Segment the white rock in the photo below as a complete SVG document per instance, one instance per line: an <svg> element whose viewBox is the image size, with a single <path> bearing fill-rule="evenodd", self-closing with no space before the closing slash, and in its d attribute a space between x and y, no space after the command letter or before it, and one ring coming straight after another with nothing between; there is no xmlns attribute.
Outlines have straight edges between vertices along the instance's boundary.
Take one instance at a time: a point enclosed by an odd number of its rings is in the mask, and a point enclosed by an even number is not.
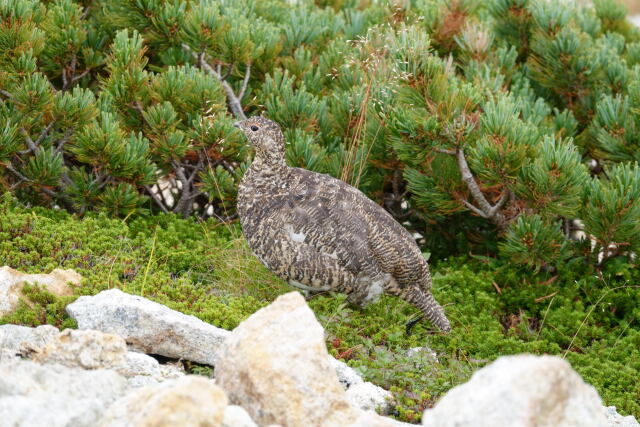
<svg viewBox="0 0 640 427"><path fill-rule="evenodd" d="M147 355L132 351L126 351L124 363L118 369L119 372L126 377L141 376L147 376L159 379L163 378L163 373L157 360Z"/></svg>
<svg viewBox="0 0 640 427"><path fill-rule="evenodd" d="M607 421L607 427L640 427L640 423L632 416L623 416L618 414L615 406L610 406L605 408L605 414Z"/></svg>
<svg viewBox="0 0 640 427"><path fill-rule="evenodd" d="M599 427L607 424L599 395L593 387L585 383L566 361L558 357L548 356L519 355L502 357L476 372L468 382L452 389L433 408L424 412L423 419L423 426L473 426L477 427L490 426L564 426Z"/></svg>
<svg viewBox="0 0 640 427"><path fill-rule="evenodd" d="M256 312L234 330L222 348L216 368L216 381L224 389L232 403L244 407L259 426L277 423L287 426L343 426L353 422L358 418L359 412L348 403L344 391L330 362L324 339L324 331L301 295L294 292L279 297L270 305Z"/></svg>
<svg viewBox="0 0 640 427"><path fill-rule="evenodd" d="M78 367L86 369L98 369L103 368L116 369L125 365L127 349L126 344L121 337L111 334L107 334L93 330L80 330L66 329L60 333L43 348L39 353L34 356L32 360L42 363L58 363L70 367Z"/></svg>
<svg viewBox="0 0 640 427"><path fill-rule="evenodd" d="M176 380L169 380L159 384L136 389L114 403L105 413L99 425L101 427L173 427L177 426L210 427L219 427L222 422L225 408L227 404L227 398L224 392L210 380L204 377L193 375L188 375Z"/></svg>
<svg viewBox="0 0 640 427"><path fill-rule="evenodd" d="M53 337L45 347L39 350L32 355L33 360L40 363L56 363L71 367L77 367L85 369L112 369L127 378L130 386L138 387L157 383L169 378L176 378L184 375L175 366L162 367L157 360L149 356L138 352L128 351L125 341L119 336L94 330L78 330L66 329Z"/></svg>
<svg viewBox="0 0 640 427"><path fill-rule="evenodd" d="M5 342L5 334L4 330L0 329L0 363L9 361L17 358L17 352L8 348L4 348L3 345L4 340Z"/></svg>
<svg viewBox="0 0 640 427"><path fill-rule="evenodd" d="M366 411L361 413L359 417L353 423L340 425L346 427L415 427L415 425L402 422L389 418L383 417L379 415L372 411Z"/></svg>
<svg viewBox="0 0 640 427"><path fill-rule="evenodd" d="M129 379L128 382L131 387L138 387L157 384L159 382L171 379L177 379L185 376L184 369L174 364L161 364L153 357L134 351L127 351L124 365L116 368L119 373Z"/></svg>
<svg viewBox="0 0 640 427"><path fill-rule="evenodd" d="M390 411L393 398L392 394L386 390L369 382L365 382L353 385L346 391L346 395L349 401L355 406L363 410L368 411L373 410L383 414L387 414Z"/></svg>
<svg viewBox="0 0 640 427"><path fill-rule="evenodd" d="M58 335L59 330L53 326L49 325L44 325L34 328L18 325L6 324L0 326L0 350L4 350L14 355L19 354L25 356L33 352L39 351Z"/></svg>
<svg viewBox="0 0 640 427"><path fill-rule="evenodd" d="M239 406L235 405L230 405L225 408L222 422L221 427L258 427L245 409Z"/></svg>
<svg viewBox="0 0 640 427"><path fill-rule="evenodd" d="M217 350L231 332L212 326L193 316L188 316L142 297L127 294L117 289L111 289L92 296L80 297L66 308L68 314L77 321L79 329L95 329L123 337L131 348L149 354L156 354L174 358L180 358L210 365L215 365Z"/></svg>
<svg viewBox="0 0 640 427"><path fill-rule="evenodd" d="M155 378L151 376L143 375L138 375L127 378L127 383L130 388L138 388L157 385L160 381Z"/></svg>
<svg viewBox="0 0 640 427"><path fill-rule="evenodd" d="M160 370L162 378L171 379L177 379L185 375L185 371L182 363L178 362L174 363L168 362L170 363L160 364Z"/></svg>
<svg viewBox="0 0 640 427"><path fill-rule="evenodd" d="M7 266L0 267L0 316L12 313L17 308L19 301L22 296L22 289L26 283L37 283L51 293L57 296L63 296L72 295L73 289L67 284L70 283L76 285L80 284L82 277L73 270L54 269L50 274L28 274L18 271Z"/></svg>
<svg viewBox="0 0 640 427"><path fill-rule="evenodd" d="M108 406L125 393L127 386L125 379L112 370L94 370L90 371L58 365L43 365L30 361L16 359L0 365L0 424L5 426L94 427Z"/></svg>
<svg viewBox="0 0 640 427"><path fill-rule="evenodd" d="M330 356L329 361L336 373L340 382L346 390L353 385L362 384L364 381L358 373L354 369L350 367L345 363Z"/></svg>

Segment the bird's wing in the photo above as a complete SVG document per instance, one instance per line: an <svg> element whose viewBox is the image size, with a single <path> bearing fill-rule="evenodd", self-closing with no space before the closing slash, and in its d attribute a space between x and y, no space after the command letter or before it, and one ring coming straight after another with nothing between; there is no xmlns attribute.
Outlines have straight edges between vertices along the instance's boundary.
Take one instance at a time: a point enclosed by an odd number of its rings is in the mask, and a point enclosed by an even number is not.
<svg viewBox="0 0 640 427"><path fill-rule="evenodd" d="M305 242L311 245L323 254L331 254L339 260L340 264L357 275L370 276L383 272L390 273L402 289L413 283L422 283L426 287L430 286L428 266L412 235L387 212L357 189L335 178L300 169L297 170L300 185L293 186L288 194L289 223L293 232L305 235Z"/></svg>
<svg viewBox="0 0 640 427"><path fill-rule="evenodd" d="M306 174L303 180L286 195L278 216L282 219L282 230L289 239L308 245L322 255L336 259L341 266L357 275L375 267L368 243L368 235L367 224L359 206L353 204L353 198L348 186L342 182L326 175L310 174Z"/></svg>

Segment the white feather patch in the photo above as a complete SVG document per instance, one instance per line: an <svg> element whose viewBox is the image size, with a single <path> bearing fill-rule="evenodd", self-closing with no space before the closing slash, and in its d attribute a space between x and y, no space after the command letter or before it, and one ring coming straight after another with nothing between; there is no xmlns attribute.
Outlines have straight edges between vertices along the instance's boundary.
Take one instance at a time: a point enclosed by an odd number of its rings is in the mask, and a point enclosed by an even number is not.
<svg viewBox="0 0 640 427"><path fill-rule="evenodd" d="M306 235L303 233L295 233L294 230L293 226L290 224L286 224L285 226L285 230L288 234L288 235L294 242L298 242L301 243L305 241Z"/></svg>
<svg viewBox="0 0 640 427"><path fill-rule="evenodd" d="M384 291L384 280L380 279L372 282L369 286L366 297L364 298L364 302L367 303L374 302L378 300L380 296Z"/></svg>

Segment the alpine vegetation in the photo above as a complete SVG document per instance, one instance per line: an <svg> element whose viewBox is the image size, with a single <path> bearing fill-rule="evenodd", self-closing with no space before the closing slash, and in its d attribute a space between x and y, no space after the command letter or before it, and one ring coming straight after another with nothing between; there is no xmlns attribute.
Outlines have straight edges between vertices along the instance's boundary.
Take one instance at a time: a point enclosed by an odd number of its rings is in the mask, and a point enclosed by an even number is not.
<svg viewBox="0 0 640 427"><path fill-rule="evenodd" d="M638 159L640 91L640 33L625 17L625 9L614 0L582 2L516 0L322 1L286 2L281 0L175 1L96 0L89 6L73 1L4 0L0 6L0 190L10 190L27 202L67 208L80 213L96 209L125 217L151 211L236 219L237 187L250 161L250 150L232 123L263 112L286 129L285 157L291 165L332 175L361 190L413 233L423 235L422 243L436 258L469 252L499 255L515 265L551 271L564 261L584 260L600 267L610 260L637 252L640 239L640 171ZM582 219L584 241L574 239L576 219Z"/></svg>

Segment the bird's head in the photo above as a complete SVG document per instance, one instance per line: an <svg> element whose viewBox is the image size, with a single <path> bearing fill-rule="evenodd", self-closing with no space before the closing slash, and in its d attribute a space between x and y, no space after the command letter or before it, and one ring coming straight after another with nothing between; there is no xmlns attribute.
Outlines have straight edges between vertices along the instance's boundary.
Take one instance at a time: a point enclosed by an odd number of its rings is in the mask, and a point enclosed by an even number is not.
<svg viewBox="0 0 640 427"><path fill-rule="evenodd" d="M255 116L245 120L234 122L234 126L242 130L254 147L256 151L256 155L264 159L279 160L284 159L285 142L283 134L278 124L264 117L259 116Z"/></svg>

